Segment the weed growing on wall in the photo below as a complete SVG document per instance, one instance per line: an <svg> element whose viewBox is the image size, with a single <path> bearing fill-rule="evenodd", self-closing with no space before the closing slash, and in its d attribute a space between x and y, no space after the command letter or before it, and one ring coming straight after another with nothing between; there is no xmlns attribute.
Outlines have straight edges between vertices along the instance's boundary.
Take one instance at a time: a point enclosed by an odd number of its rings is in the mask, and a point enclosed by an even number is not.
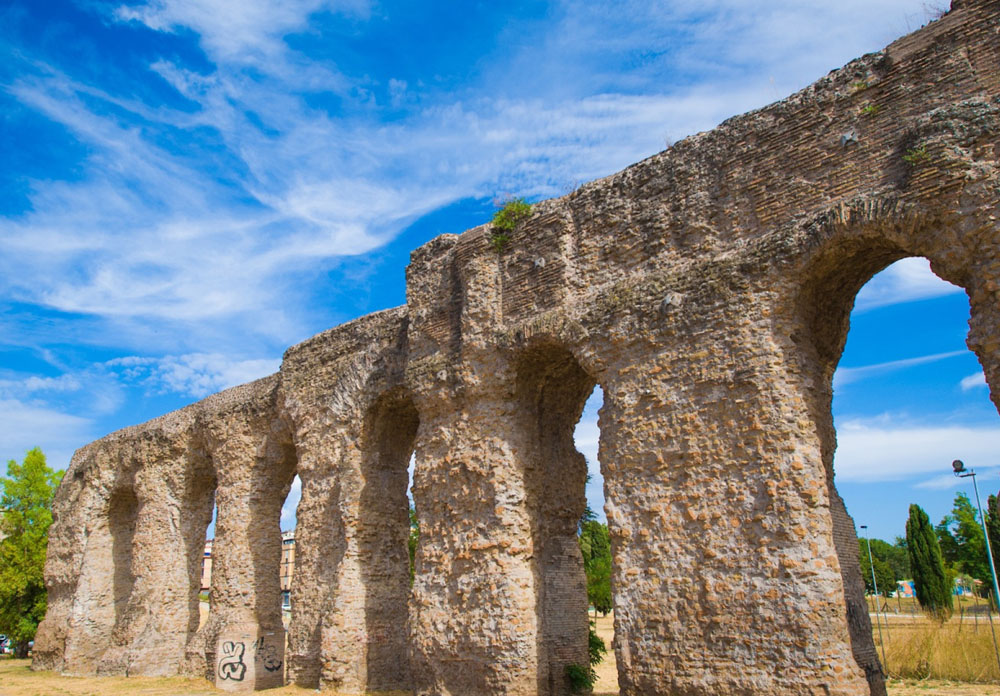
<svg viewBox="0 0 1000 696"><path fill-rule="evenodd" d="M532 206L521 197L509 199L497 212L491 222L492 232L490 236L490 241L497 253L501 253L506 246L510 239L510 235L520 224L531 216Z"/></svg>
<svg viewBox="0 0 1000 696"><path fill-rule="evenodd" d="M909 148L903 158L905 162L911 166L926 162L930 160L930 155L925 144L921 144L921 145Z"/></svg>

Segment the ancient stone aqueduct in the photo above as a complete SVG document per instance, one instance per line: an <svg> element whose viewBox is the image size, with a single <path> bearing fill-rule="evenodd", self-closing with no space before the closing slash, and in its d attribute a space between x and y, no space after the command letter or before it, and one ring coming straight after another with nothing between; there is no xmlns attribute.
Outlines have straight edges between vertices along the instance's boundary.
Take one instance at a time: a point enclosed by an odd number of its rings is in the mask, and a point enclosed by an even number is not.
<svg viewBox="0 0 1000 696"><path fill-rule="evenodd" d="M565 665L587 661L586 598L575 528L584 506L585 461L573 446L573 428L595 383L603 388L600 453L614 557L615 648L622 694L885 694L862 592L854 528L832 481L831 379L844 343L855 293L874 273L903 256L927 256L937 274L968 291L972 313L968 343L983 365L995 401L1000 390L1000 2L956 0L946 16L765 109L738 117L560 199L545 201L498 255L484 227L437 238L413 252L407 274L407 304L336 327L288 350L279 373L96 441L78 451L58 493L46 572L50 605L36 641L35 666L75 674L208 674L221 687L243 691L291 682L348 693L389 690L458 696L567 693ZM279 606L280 508L296 473L303 483L297 530L300 551L287 649ZM214 504L218 507L210 618L199 630L198 597L202 547ZM413 588L408 579L407 462L415 449L414 496L421 532Z"/></svg>

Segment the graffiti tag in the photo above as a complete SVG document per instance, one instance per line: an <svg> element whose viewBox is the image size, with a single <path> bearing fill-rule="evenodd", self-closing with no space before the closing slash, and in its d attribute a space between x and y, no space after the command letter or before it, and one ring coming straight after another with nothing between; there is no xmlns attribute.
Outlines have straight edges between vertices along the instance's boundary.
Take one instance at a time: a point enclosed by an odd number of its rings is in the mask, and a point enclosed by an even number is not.
<svg viewBox="0 0 1000 696"><path fill-rule="evenodd" d="M245 647L244 643L228 641L222 644L222 651L223 655L219 662L218 669L219 677L223 680L243 681L246 670L246 666L243 662Z"/></svg>
<svg viewBox="0 0 1000 696"><path fill-rule="evenodd" d="M274 672L280 669L284 662L278 658L275 644L267 643L261 639L257 639L253 644L256 651L256 658L268 672Z"/></svg>

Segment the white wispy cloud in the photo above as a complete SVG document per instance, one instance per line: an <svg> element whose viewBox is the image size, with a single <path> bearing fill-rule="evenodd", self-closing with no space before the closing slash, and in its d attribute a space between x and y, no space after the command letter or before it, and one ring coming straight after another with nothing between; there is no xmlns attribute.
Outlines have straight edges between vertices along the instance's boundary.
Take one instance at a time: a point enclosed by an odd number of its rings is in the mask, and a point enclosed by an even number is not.
<svg viewBox="0 0 1000 696"><path fill-rule="evenodd" d="M169 392L200 398L227 388L249 382L275 373L280 368L281 358L265 359L233 360L231 356L214 353L197 353L177 356L170 355L156 358L134 356L114 359L104 364L118 372L124 380L142 384L154 391Z"/></svg>
<svg viewBox="0 0 1000 696"><path fill-rule="evenodd" d="M942 353L897 360L859 367L842 367L837 369L834 375L833 384L835 389L867 378L881 375L919 365L936 362L950 358L967 355L967 351L960 350ZM963 389L965 389L965 380L962 381Z"/></svg>
<svg viewBox="0 0 1000 696"><path fill-rule="evenodd" d="M960 386L963 391L967 391L975 388L988 386L983 372L980 371L961 379Z"/></svg>
<svg viewBox="0 0 1000 696"><path fill-rule="evenodd" d="M978 466L977 462L993 463L1000 448L1000 427L950 426L913 425L889 419L851 420L838 424L834 469L838 481L859 482L913 480L940 472L949 475L951 462L957 458Z"/></svg>
<svg viewBox="0 0 1000 696"><path fill-rule="evenodd" d="M34 447L42 447L49 465L56 469L66 469L75 449L98 435L93 420L22 400L10 398L0 398L0 457L4 463L9 459L21 460L26 451Z"/></svg>
<svg viewBox="0 0 1000 696"><path fill-rule="evenodd" d="M961 288L941 279L932 272L929 261L919 256L901 260L891 265L877 275L859 291L855 304L855 311L864 311L878 307L964 292Z"/></svg>
<svg viewBox="0 0 1000 696"><path fill-rule="evenodd" d="M306 104L305 91L324 91L348 98L371 79L343 75L336 66L289 48L287 35L311 31L310 20L319 13L340 14L362 22L371 9L362 1L232 2L153 0L116 9L113 18L167 32L192 31L215 67L207 75L161 58L149 67L198 107L194 110L147 105L74 80L50 67L37 67L8 88L13 96L68 129L90 149L81 181L34 183L29 214L0 222L0 270L26 266L31 283L18 284L5 271L0 291L69 312L118 318L119 323L168 320L191 323L192 348L223 321L233 330L266 335L274 343L302 338L303 275L321 273L335 258L376 249L420 216L460 198L507 192L554 196L576 183L607 174L662 148L665 140L709 128L725 117L762 104L906 30L899 17L918 14L917 3L898 0L840 6L779 1L764 12L733 2L655 4L567 3L554 9L537 45L526 44L485 69L484 84L465 85L458 93L431 101L419 100L401 118L384 123L377 116L343 120ZM706 77L696 89L658 83L667 60L683 75ZM540 75L561 75L517 89L495 91L499 73L516 85ZM222 139L224 155L200 149L204 129ZM607 55L628 66L603 75L599 68ZM194 148L171 148L166 133L188 139ZM410 87L395 79L389 90L396 101Z"/></svg>
<svg viewBox="0 0 1000 696"><path fill-rule="evenodd" d="M310 16L322 10L364 16L368 14L370 4L365 0L285 0L276 3L269 0L151 0L143 5L133 6L120 6L114 13L119 20L140 22L155 30L166 31L189 29L199 34L202 47L212 59L221 62L235 62L266 66L272 69L275 61L286 59L287 48L282 39L286 34L306 28Z"/></svg>

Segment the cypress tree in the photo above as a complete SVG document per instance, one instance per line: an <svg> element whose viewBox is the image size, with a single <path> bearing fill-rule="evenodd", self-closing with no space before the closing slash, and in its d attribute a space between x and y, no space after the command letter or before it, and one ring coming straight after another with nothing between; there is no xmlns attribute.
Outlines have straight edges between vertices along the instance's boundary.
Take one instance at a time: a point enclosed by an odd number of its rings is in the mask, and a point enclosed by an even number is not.
<svg viewBox="0 0 1000 696"><path fill-rule="evenodd" d="M935 616L938 620L943 621L950 617L953 608L952 601L952 589L948 584L944 570L941 552L935 531L925 511L916 504L911 504L909 508L909 518L906 525L907 548L914 582L916 596L922 608Z"/></svg>

